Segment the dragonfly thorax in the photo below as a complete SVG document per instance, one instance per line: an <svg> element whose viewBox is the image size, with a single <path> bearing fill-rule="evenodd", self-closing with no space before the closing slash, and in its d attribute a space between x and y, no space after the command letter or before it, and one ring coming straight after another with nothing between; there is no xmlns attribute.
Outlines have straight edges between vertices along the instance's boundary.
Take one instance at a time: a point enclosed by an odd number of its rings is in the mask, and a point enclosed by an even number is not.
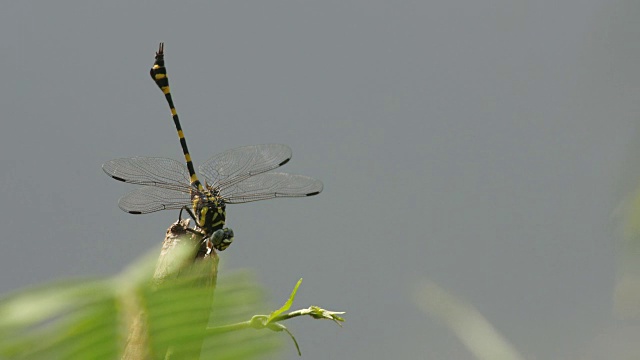
<svg viewBox="0 0 640 360"><path fill-rule="evenodd" d="M193 211L196 217L198 223L198 227L204 231L206 235L210 235L217 230L221 229L224 227L226 215L226 205L223 199L219 196L207 190L205 193L197 193L192 195L192 201Z"/></svg>

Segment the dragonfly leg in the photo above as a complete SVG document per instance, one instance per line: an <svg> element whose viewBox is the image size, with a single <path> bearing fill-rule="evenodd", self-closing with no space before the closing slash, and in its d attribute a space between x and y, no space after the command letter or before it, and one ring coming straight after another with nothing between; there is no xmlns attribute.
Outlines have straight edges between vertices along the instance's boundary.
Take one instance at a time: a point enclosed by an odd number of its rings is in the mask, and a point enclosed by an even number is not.
<svg viewBox="0 0 640 360"><path fill-rule="evenodd" d="M191 218L197 223L198 223L197 219L196 219L195 215L190 208L186 205L180 209L179 216L179 220L182 220L182 212L185 211L186 211Z"/></svg>
<svg viewBox="0 0 640 360"><path fill-rule="evenodd" d="M192 211L185 205L180 209L178 222L182 220L182 212L183 210L187 212L188 213L190 218L193 219L197 226L198 223L196 218ZM204 233L202 231L195 229L188 228L185 230L195 234L200 235L204 237Z"/></svg>
<svg viewBox="0 0 640 360"><path fill-rule="evenodd" d="M224 228L215 231L211 236L211 240L215 249L219 251L223 251L230 246L234 239L234 235L233 230L228 228Z"/></svg>
<svg viewBox="0 0 640 360"><path fill-rule="evenodd" d="M206 235L201 231L197 229L187 228L186 228L185 230L191 233L204 237Z"/></svg>

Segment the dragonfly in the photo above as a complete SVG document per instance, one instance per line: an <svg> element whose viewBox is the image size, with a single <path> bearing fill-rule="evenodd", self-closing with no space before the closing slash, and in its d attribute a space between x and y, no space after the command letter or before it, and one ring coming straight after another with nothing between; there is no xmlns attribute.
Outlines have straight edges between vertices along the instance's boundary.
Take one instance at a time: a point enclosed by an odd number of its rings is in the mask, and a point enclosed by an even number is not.
<svg viewBox="0 0 640 360"><path fill-rule="evenodd" d="M199 167L199 173L204 177L204 184L199 180L194 167L173 101L164 64L164 44L161 43L150 75L164 94L171 111L185 159L186 165L173 159L154 157L137 157L114 159L103 164L102 168L107 175L118 181L142 186L123 196L118 203L121 209L132 214L145 214L163 210L179 209L179 219L183 218L181 212L186 211L196 224L194 231L202 235L204 240L211 240L212 247L220 252L227 249L234 239L233 231L225 226L227 204L236 204L278 198L315 196L324 189L321 181L308 176L271 171L288 163L292 156L292 151L287 145L279 144L250 145L228 150L213 156Z"/></svg>

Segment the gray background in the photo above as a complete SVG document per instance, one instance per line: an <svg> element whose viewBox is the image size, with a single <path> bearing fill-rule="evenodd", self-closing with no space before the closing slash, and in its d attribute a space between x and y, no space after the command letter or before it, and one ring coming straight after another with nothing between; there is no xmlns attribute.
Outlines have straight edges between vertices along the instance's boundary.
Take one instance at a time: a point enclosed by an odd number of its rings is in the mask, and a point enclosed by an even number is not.
<svg viewBox="0 0 640 360"><path fill-rule="evenodd" d="M160 1L114 1L5 2L0 13L0 226L3 230L0 258L0 291L5 292L60 277L115 274L157 244L177 214L169 211L138 217L119 211L116 199L133 188L104 176L100 164L112 158L142 155L183 159L165 101L147 74L159 41L166 41L166 60L177 107L196 166L215 153L240 145L277 142L293 147L294 159L282 170L318 177L326 187L318 197L228 206L228 225L236 231L236 242L223 254L225 270L252 268L271 293L274 305L281 301L299 277L305 277L296 306L315 304L348 311L348 323L341 329L328 322L293 321L289 324L299 340L306 359L473 358L444 325L418 310L411 300L416 285L429 278L476 307L527 358L608 358L613 354L627 354L639 332L634 321L616 319L611 311L620 249L612 229L611 212L637 181L637 126L640 110L640 2L607 0L527 1L302 1L204 2ZM289 346L285 357L298 358Z"/></svg>

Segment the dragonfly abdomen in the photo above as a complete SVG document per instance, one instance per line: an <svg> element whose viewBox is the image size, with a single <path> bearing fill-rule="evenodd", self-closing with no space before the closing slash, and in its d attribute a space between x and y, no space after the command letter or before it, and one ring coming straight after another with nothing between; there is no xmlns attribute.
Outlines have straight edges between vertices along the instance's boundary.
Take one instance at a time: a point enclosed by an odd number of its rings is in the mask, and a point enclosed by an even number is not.
<svg viewBox="0 0 640 360"><path fill-rule="evenodd" d="M164 63L164 44L161 42L158 52L156 52L155 62L150 71L150 75L156 84L162 91L170 108L171 113L183 152L190 178L190 183L200 191L204 191L204 189L196 174L183 131L181 127L177 111L173 102L166 70Z"/></svg>

